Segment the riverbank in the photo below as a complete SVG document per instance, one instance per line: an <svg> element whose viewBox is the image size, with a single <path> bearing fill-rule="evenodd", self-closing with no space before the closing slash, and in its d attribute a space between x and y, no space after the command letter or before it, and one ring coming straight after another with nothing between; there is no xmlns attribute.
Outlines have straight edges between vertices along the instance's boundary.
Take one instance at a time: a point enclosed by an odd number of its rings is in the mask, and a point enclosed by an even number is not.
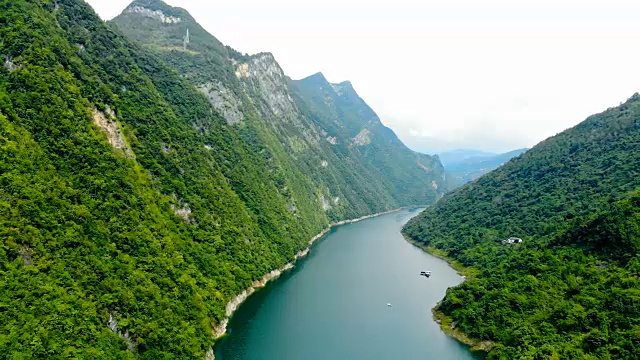
<svg viewBox="0 0 640 360"><path fill-rule="evenodd" d="M432 309L433 318L437 322L444 333L469 347L469 351L474 352L479 352L488 353L495 345L495 343L491 341L483 341L469 337L466 333L462 332L456 325L451 318L447 316L439 310L439 304Z"/></svg>
<svg viewBox="0 0 640 360"><path fill-rule="evenodd" d="M314 243L328 233L334 227L361 221L375 217L384 215L410 208L421 207L421 205L411 205L383 212L367 215L359 218L344 220L332 223L326 228L309 240L307 247L296 254L293 261L286 264L281 267L270 272L264 275L262 279L254 281L251 286L230 300L226 307L225 318L218 324L213 327L212 332L212 337L216 340L222 337L226 334L228 324L230 319L241 304L251 295L257 290L264 287L269 282L279 277L284 272L293 268L296 261L301 258L305 257L309 252Z"/></svg>
<svg viewBox="0 0 640 360"><path fill-rule="evenodd" d="M448 257L444 251L428 246L413 240L402 234L403 238L408 242L433 256L443 260L447 262L449 266L456 270L458 274L462 276L466 279L472 278L477 275L479 271L473 268L466 267L459 263L458 261Z"/></svg>
<svg viewBox="0 0 640 360"><path fill-rule="evenodd" d="M479 352L488 353L496 344L491 341L484 341L472 338L458 328L452 318L449 317L439 310L440 302L432 309L433 319L437 322L444 333L462 343L468 346L471 352ZM445 261L460 275L466 280L475 277L479 272L477 269L466 267L459 263L458 261L448 257L444 251L422 244L411 239L403 234L403 238L409 243L434 256Z"/></svg>
<svg viewBox="0 0 640 360"><path fill-rule="evenodd" d="M443 296L447 289L460 283L461 277L447 263L426 253L403 240L400 231L404 224L421 211L422 207L400 211L333 229L313 245L311 252L290 271L250 296L233 315L230 321L228 334L215 344L215 359L312 360L335 359L363 360L380 359L415 359L478 360L479 356L469 353L468 347L446 335L432 319L431 309ZM428 269L438 275L428 279L418 276L419 270ZM306 247L310 234L300 248Z"/></svg>

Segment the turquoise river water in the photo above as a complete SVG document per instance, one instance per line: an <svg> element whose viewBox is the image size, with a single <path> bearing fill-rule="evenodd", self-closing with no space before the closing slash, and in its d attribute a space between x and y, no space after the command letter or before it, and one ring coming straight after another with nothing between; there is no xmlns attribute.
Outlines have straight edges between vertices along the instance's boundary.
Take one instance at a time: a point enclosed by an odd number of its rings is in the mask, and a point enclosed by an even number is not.
<svg viewBox="0 0 640 360"><path fill-rule="evenodd" d="M475 359L465 346L444 334L432 317L431 310L444 296L447 288L459 284L463 279L445 262L426 253L405 241L400 233L402 226L422 209L410 209L397 212L334 228L314 245L309 255L297 263L296 267L251 296L238 310L231 320L228 328L229 334L217 344L215 354L217 360L376 360ZM433 271L429 279L419 275L421 271Z"/></svg>

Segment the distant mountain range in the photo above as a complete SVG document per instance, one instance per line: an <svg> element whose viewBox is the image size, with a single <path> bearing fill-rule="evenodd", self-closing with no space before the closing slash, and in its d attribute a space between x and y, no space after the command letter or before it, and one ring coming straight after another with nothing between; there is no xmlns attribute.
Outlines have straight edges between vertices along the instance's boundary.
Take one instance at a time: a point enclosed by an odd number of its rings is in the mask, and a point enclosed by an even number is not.
<svg viewBox="0 0 640 360"><path fill-rule="evenodd" d="M528 150L527 148L523 148L499 154L469 149L460 149L438 154L440 160L449 176L449 187L455 187L460 186L468 182L476 179L486 173L497 168L508 161Z"/></svg>

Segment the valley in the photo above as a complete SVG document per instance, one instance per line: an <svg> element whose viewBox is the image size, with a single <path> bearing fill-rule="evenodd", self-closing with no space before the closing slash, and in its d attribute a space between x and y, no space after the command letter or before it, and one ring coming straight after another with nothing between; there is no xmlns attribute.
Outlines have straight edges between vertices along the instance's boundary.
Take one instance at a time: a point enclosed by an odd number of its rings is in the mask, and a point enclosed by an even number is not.
<svg viewBox="0 0 640 360"><path fill-rule="evenodd" d="M105 22L90 5L106 5L92 0L0 0L0 324L0 354L7 358L150 359L511 359L640 359L640 94L629 91L629 99L586 118L558 120L572 103L564 91L562 100L532 96L533 102L515 95L528 72L521 72L483 91L469 91L475 56L457 56L464 64L448 60L456 74L430 91L420 80L438 66L411 66L392 41L374 31L341 53L320 54L333 60L294 79L287 73L297 47L278 52L242 53L221 41L203 26L213 14L193 13L160 0L136 0L128 4L112 3L121 13ZM517 144L504 154L461 149L430 155L410 150L393 131L397 129L430 149L433 134L447 134L461 146ZM335 70L360 53L369 57L349 73ZM317 30L337 42L350 35L345 27ZM520 128L536 134L554 134L533 146ZM407 118L389 121L378 115L395 111ZM351 18L394 15L366 10ZM577 95L585 109L590 109L594 98ZM603 96L627 88L607 85ZM461 92L442 104L441 93ZM482 47L480 63L493 66ZM337 73L356 75L329 82ZM299 28L286 28L285 39ZM391 80L407 86L386 86ZM426 62L438 59L434 50Z"/></svg>

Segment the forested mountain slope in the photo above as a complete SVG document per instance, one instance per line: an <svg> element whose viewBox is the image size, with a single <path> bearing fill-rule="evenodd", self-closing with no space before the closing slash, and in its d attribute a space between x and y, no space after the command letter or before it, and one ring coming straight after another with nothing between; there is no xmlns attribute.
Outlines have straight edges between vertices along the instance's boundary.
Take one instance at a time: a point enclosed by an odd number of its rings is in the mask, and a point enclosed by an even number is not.
<svg viewBox="0 0 640 360"><path fill-rule="evenodd" d="M298 82L290 82L271 54L244 55L222 44L200 26L186 10L169 6L160 0L136 0L112 21L125 34L156 54L207 96L212 105L223 115L231 127L250 130L256 135L249 140L263 144L286 169L287 180L303 183L305 188L311 188L331 219L353 217L409 204L434 203L445 191L443 169L436 158L415 153L402 144L391 130L383 126L377 116L356 93L348 82L331 85L319 74ZM327 102L326 106L315 107L316 102L312 91L323 91L320 103ZM308 83L311 88L309 92L300 89ZM319 83L309 84L311 78L319 78ZM185 42L188 31L189 42ZM307 190L299 192L307 195Z"/></svg>
<svg viewBox="0 0 640 360"><path fill-rule="evenodd" d="M330 84L320 72L304 79L290 82L294 97L307 118L311 119L322 130L322 134L332 143L333 151L350 163L366 164L360 172L370 172L369 177L381 180L382 187L404 203L412 202L412 199L422 199L426 203L434 203L445 191L445 176L442 166L435 157L415 152L407 148L398 138L392 130L383 125L376 113L358 96L351 83L347 81L337 84ZM414 186L421 182L424 186Z"/></svg>
<svg viewBox="0 0 640 360"><path fill-rule="evenodd" d="M403 231L411 239L446 253L463 264L479 269L479 274L448 293L438 310L453 319L459 329L477 339L497 342L490 354L490 358L550 358L631 359L640 357L640 223L638 194L634 191L640 187L640 96L636 94L623 104L591 117L575 127L548 139L498 169L447 195L437 204L409 222ZM523 244L502 244L507 237L522 237Z"/></svg>
<svg viewBox="0 0 640 360"><path fill-rule="evenodd" d="M0 74L0 112L2 116L2 203L0 215L2 237L1 290L2 353L29 358L54 356L131 357L125 342L143 358L172 354L179 357L203 356L213 342L210 329L224 316L226 302L267 272L289 261L328 221L314 200L296 199L297 213L288 209L292 196L285 186L282 171L258 145L246 142L239 132L231 131L202 95L165 66L110 29L82 1L3 1L0 53L7 59ZM107 327L110 317L117 322L121 337Z"/></svg>
<svg viewBox="0 0 640 360"><path fill-rule="evenodd" d="M405 199L383 189L381 180L346 171L362 166L327 150L306 152L314 143L330 145L300 114L278 116L295 105L277 85L264 91L274 96L265 98L249 97L253 89L270 85L274 77L286 80L267 54L247 59L232 51L245 65L223 68L220 77L210 78L210 86L245 89L240 102L212 100L230 95L224 91L213 93L194 87L188 75L182 78L153 52L128 40L113 25L104 23L82 0L0 0L0 171L0 335L0 353L12 358L204 358L213 344L212 330L225 316L228 301L266 273L285 264L333 219L342 219L436 198L437 191L418 199ZM417 188L435 181L424 171ZM345 171L322 172L324 161ZM205 57L210 63L240 61ZM159 17L165 26L176 19ZM245 114L237 121L237 112Z"/></svg>

